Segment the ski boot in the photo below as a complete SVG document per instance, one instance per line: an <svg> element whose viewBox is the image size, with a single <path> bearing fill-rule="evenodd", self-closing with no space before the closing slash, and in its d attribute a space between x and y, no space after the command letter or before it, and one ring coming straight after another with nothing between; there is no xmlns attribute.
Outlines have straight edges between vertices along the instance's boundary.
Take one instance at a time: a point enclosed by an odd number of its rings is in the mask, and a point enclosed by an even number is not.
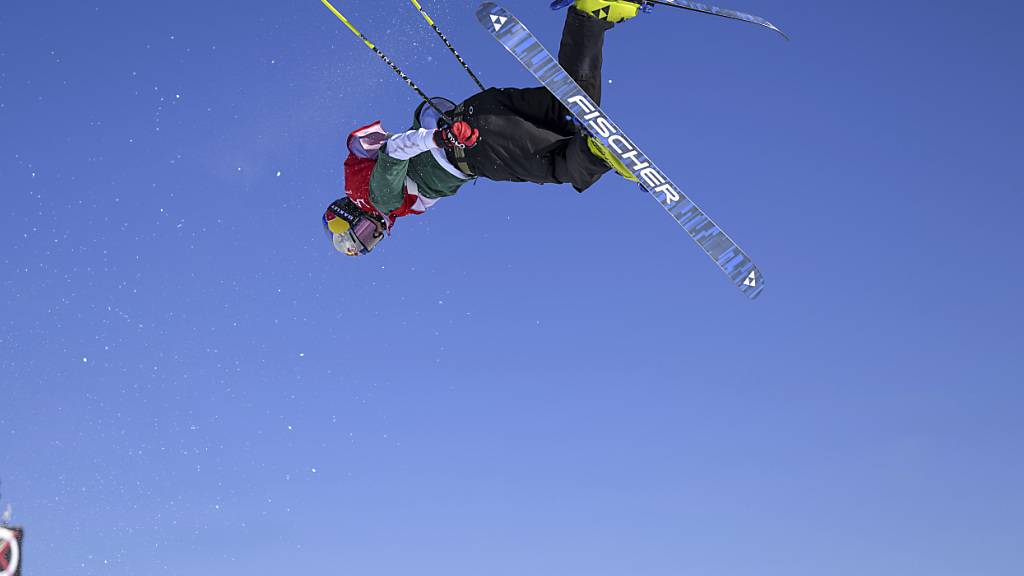
<svg viewBox="0 0 1024 576"><path fill-rule="evenodd" d="M624 178L634 182L638 182L638 178L632 174L628 168L622 161L595 138L591 136L587 136L587 142L590 152L602 160L617 173Z"/></svg>
<svg viewBox="0 0 1024 576"><path fill-rule="evenodd" d="M571 3L578 10L599 19L612 23L618 23L635 17L645 5L644 0L554 0L551 5L552 9L559 9Z"/></svg>

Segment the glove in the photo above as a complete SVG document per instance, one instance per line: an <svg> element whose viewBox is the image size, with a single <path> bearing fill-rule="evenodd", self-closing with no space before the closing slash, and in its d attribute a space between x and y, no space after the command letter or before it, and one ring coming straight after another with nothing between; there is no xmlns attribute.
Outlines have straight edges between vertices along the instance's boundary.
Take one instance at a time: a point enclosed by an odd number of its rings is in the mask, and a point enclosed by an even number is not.
<svg viewBox="0 0 1024 576"><path fill-rule="evenodd" d="M463 121L459 121L449 125L447 122L439 122L439 127L434 133L433 138L435 143L440 147L451 150L457 148L471 148L475 146L479 137L479 131Z"/></svg>

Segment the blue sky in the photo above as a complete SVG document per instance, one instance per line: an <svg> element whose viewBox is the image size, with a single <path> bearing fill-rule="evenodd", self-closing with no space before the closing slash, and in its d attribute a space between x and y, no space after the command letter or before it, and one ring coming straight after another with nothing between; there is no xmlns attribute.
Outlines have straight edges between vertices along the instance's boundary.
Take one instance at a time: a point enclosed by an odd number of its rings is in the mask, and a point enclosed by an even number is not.
<svg viewBox="0 0 1024 576"><path fill-rule="evenodd" d="M606 44L604 108L758 262L769 284L760 300L747 302L652 199L611 176L580 196L567 187L478 182L419 217L405 219L371 257L355 260L336 255L320 231L319 214L339 194L345 133L378 118L392 131L406 128L417 98L318 2L12 3L0 14L0 488L26 531L25 574L247 574L273 567L303 574L633 576L1008 575L1024 571L1024 490L1020 284L1022 87L1020 4L745 2L727 5L767 17L792 36L790 43L754 26L664 8L612 31ZM347 1L336 5L429 92L461 101L475 87L412 8L401 0ZM527 86L532 80L475 22L473 1L423 4L488 86ZM542 2L505 3L553 50L563 19Z"/></svg>

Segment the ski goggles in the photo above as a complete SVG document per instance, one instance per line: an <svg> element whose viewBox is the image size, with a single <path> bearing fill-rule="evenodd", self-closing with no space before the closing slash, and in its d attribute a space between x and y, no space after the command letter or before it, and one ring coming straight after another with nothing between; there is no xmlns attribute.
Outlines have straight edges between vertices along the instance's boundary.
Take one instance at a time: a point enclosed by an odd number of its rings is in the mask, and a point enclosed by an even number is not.
<svg viewBox="0 0 1024 576"><path fill-rule="evenodd" d="M383 223L371 215L364 212L352 201L348 197L334 201L323 214L323 226L327 236L336 250L350 256L357 256L369 253L380 241L384 236L384 227Z"/></svg>

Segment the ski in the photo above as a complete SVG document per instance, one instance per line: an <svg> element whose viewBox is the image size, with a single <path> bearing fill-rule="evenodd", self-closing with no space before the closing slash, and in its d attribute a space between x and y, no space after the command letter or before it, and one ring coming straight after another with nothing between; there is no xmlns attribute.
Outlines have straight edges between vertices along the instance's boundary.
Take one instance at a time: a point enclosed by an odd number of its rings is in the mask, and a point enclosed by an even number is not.
<svg viewBox="0 0 1024 576"><path fill-rule="evenodd" d="M655 5L661 5L693 11L735 20L753 23L770 29L780 34L787 42L790 38L777 27L763 18L754 15L689 0L635 0L644 12L649 12L651 7ZM552 10L559 10L574 4L574 0L553 0L550 5Z"/></svg>
<svg viewBox="0 0 1024 576"><path fill-rule="evenodd" d="M779 34L788 41L790 37L770 22L760 17L738 11L692 1L688 0L644 0L645 3L674 7L722 17L730 19L753 23L773 30Z"/></svg>
<svg viewBox="0 0 1024 576"><path fill-rule="evenodd" d="M741 291L750 299L758 298L764 287L764 278L747 254L667 177L592 100L523 24L510 12L491 2L482 3L476 13L479 23L527 68L603 145L616 153L638 179L642 187L655 198L676 221L698 244Z"/></svg>

